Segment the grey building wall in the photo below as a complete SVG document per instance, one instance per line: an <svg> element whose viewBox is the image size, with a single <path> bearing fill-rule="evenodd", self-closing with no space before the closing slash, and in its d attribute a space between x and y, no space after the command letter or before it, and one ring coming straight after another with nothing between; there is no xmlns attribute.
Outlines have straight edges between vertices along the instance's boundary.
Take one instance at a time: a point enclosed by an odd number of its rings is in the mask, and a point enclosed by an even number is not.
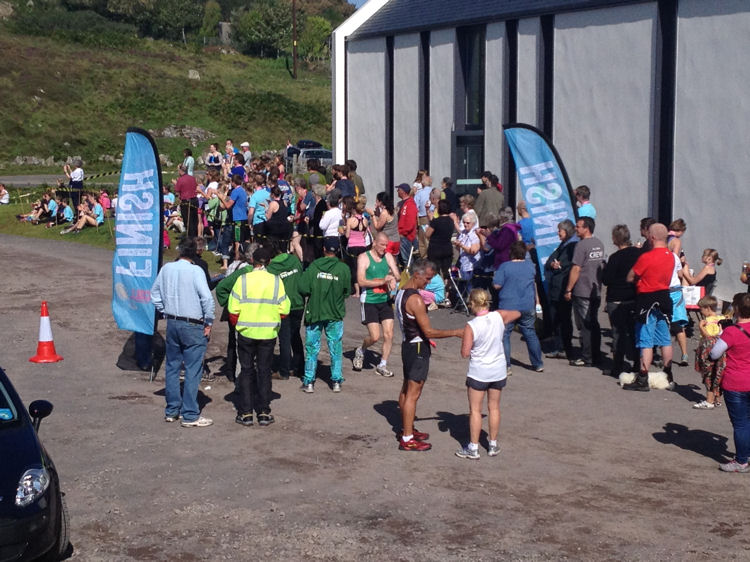
<svg viewBox="0 0 750 562"><path fill-rule="evenodd" d="M635 240L638 236L638 225L641 218L649 215L649 194L653 188L651 168L653 98L654 94L654 41L657 10L655 2L635 5L559 15L555 17L554 74L554 113L553 132L555 144L566 166L573 188L581 184L587 184L592 190L592 202L597 210L597 225L595 234L611 251L611 227L619 223L627 223Z"/></svg>
<svg viewBox="0 0 750 562"><path fill-rule="evenodd" d="M517 121L539 127L541 120L539 113L539 96L541 91L539 81L539 68L541 41L541 25L539 17L519 20L518 27L518 78L517 101Z"/></svg>
<svg viewBox="0 0 750 562"><path fill-rule="evenodd" d="M397 185L404 182L411 183L419 167L420 145L420 85L421 81L420 58L421 43L419 34L398 35L394 39L394 67L393 80L394 84L393 105L394 154L393 158L394 181Z"/></svg>
<svg viewBox="0 0 750 562"><path fill-rule="evenodd" d="M702 0L680 0L678 16L678 54L675 111L675 143L673 216L685 218L689 228L683 238L683 247L691 267L698 271L702 266L700 259L703 249L711 247L718 250L725 262L717 270L718 286L714 293L719 298L730 301L734 293L747 290L738 280L743 260L750 259L750 250L746 242L747 220L750 210L747 185L750 171L747 143L750 120L750 97L747 92L750 81L750 67L746 61L750 49L750 13L747 0L724 0L720 2L706 2Z"/></svg>
<svg viewBox="0 0 750 562"><path fill-rule="evenodd" d="M385 189L385 179L386 143L385 134L386 112L386 42L384 38L373 38L357 41L350 41L347 47L347 157L356 161L358 166L358 173L363 177L368 194L373 194Z"/></svg>
<svg viewBox="0 0 750 562"><path fill-rule="evenodd" d="M451 175L451 136L454 126L454 76L456 41L456 34L455 29L433 30L430 35L430 117L429 138L430 160L430 173L433 178L440 178Z"/></svg>
<svg viewBox="0 0 750 562"><path fill-rule="evenodd" d="M507 149L502 127L505 122L507 113L507 101L505 97L506 85L504 81L506 60L506 30L505 23L492 23L487 26L486 37L485 123L484 127L485 143L485 169L492 171L506 184L507 178L502 177L503 161Z"/></svg>

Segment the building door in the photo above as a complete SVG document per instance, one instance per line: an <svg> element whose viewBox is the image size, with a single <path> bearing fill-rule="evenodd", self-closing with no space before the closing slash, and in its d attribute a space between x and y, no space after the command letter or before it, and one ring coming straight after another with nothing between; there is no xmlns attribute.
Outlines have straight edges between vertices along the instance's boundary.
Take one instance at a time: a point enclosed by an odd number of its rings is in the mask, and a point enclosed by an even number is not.
<svg viewBox="0 0 750 562"><path fill-rule="evenodd" d="M476 196L476 189L481 183L481 175L484 169L484 134L480 131L456 132L453 136L453 176L455 180L455 191L457 195L470 194Z"/></svg>

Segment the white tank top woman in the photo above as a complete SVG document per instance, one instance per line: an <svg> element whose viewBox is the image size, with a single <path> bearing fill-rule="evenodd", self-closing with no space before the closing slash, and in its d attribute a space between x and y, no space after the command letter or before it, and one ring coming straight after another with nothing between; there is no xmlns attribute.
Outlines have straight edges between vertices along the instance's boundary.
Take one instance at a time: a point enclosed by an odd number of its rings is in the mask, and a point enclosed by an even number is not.
<svg viewBox="0 0 750 562"><path fill-rule="evenodd" d="M507 377L506 362L503 345L504 325L503 320L499 311L488 312L484 313L467 322L473 333L473 345L471 350L469 366L467 376L481 382L492 382L502 380Z"/></svg>

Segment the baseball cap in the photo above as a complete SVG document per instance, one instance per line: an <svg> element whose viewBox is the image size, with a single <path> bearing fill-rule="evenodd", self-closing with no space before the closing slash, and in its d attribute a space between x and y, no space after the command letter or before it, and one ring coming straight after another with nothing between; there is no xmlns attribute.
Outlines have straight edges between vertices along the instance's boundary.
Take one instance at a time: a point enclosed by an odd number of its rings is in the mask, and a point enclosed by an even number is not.
<svg viewBox="0 0 750 562"><path fill-rule="evenodd" d="M339 239L335 238L328 237L324 239L324 251L330 253L334 253L339 251L340 246Z"/></svg>
<svg viewBox="0 0 750 562"><path fill-rule="evenodd" d="M408 193L411 191L411 187L407 184L406 183L402 183L397 186L397 190L401 190L407 193Z"/></svg>
<svg viewBox="0 0 750 562"><path fill-rule="evenodd" d="M240 146L243 147L248 147L250 146L249 142L245 141L246 142L242 142Z"/></svg>

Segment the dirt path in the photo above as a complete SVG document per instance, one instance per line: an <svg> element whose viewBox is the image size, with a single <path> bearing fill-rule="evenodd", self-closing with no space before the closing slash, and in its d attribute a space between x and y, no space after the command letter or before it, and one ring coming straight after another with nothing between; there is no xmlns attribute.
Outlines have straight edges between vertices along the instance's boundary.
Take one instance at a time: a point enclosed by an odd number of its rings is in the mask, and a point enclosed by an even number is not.
<svg viewBox="0 0 750 562"><path fill-rule="evenodd" d="M298 391L299 380L274 381L276 423L268 428L243 428L233 422L234 410L225 397L232 388L224 379L202 389L214 427L188 430L163 422L163 370L154 384L142 373L121 371L114 365L129 334L117 330L110 313L110 252L67 243L0 236L0 260L4 265L0 315L4 346L0 360L26 403L41 397L53 401L55 410L40 432L58 467L71 511L73 558L85 560L235 560L260 559L379 560L505 559L664 560L749 559L750 475L719 473L716 462L734 450L726 410L698 411L689 407L700 391L693 368L677 368L678 392L627 393L598 371L547 359L543 375L525 369L526 350L515 334L512 356L521 360L502 398L501 456L470 461L452 455L469 430L464 382L466 362L458 357L459 340L440 341L418 413L420 430L432 433L433 450L426 453L400 453L390 426L398 417L396 402L401 380L398 345L392 363L398 376L382 379L370 368L355 374L346 359L344 392L335 395L320 381L311 396ZM40 300L48 300L56 347L65 361L41 367L27 362L36 349ZM351 298L343 349L350 352L364 333ZM219 325L209 347L208 357L221 356L227 332ZM460 326L464 318L441 310L431 317L436 325Z"/></svg>

